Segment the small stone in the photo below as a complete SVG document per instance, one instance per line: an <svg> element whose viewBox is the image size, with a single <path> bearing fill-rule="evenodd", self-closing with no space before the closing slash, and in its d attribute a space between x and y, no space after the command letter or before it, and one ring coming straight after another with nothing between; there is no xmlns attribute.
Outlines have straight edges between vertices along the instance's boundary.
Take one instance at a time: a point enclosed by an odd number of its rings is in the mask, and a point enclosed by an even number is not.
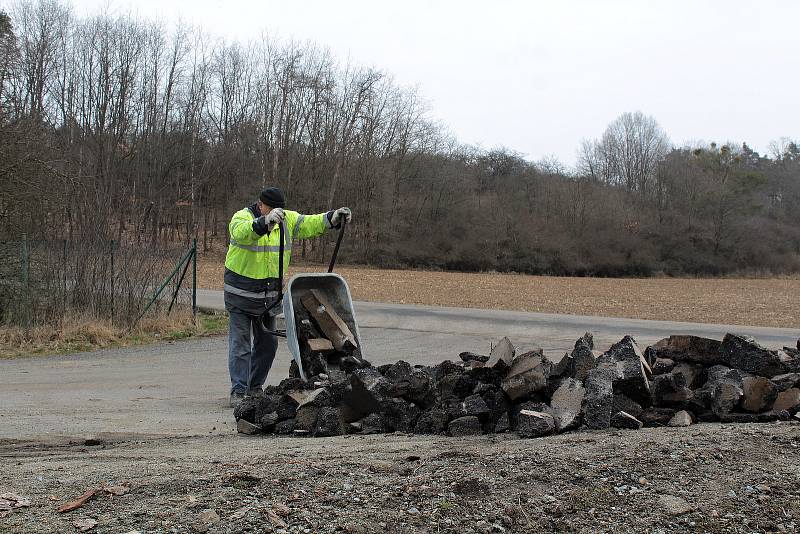
<svg viewBox="0 0 800 534"><path fill-rule="evenodd" d="M741 403L742 408L747 411L756 413L768 410L776 400L778 392L777 388L769 379L762 377L745 377L742 382L743 397Z"/></svg>
<svg viewBox="0 0 800 534"><path fill-rule="evenodd" d="M475 387L475 380L467 373L462 370L456 372L450 373L440 379L436 383L436 392L442 401L453 399L462 400L471 394Z"/></svg>
<svg viewBox="0 0 800 534"><path fill-rule="evenodd" d="M510 421L508 413L503 413L498 419L495 425L494 430L495 433L502 433L506 432L510 430Z"/></svg>
<svg viewBox="0 0 800 534"><path fill-rule="evenodd" d="M800 389L796 388L791 388L778 394L772 408L773 411L787 410L790 413L795 413L800 411Z"/></svg>
<svg viewBox="0 0 800 534"><path fill-rule="evenodd" d="M690 414L685 410L681 410L674 415L668 422L668 426L673 427L686 427L692 425L692 418Z"/></svg>
<svg viewBox="0 0 800 534"><path fill-rule="evenodd" d="M597 362L591 346L586 343L582 342L583 337L577 341L575 347L570 356L572 368L570 373L572 377L580 381L586 380L590 372L596 368Z"/></svg>
<svg viewBox="0 0 800 534"><path fill-rule="evenodd" d="M279 417L277 412L270 412L262 416L260 420L260 425L265 432L270 432L279 421Z"/></svg>
<svg viewBox="0 0 800 534"><path fill-rule="evenodd" d="M7 492L0 494L0 510L7 511L17 508L24 507L31 507L31 501L29 497L22 496L14 493Z"/></svg>
<svg viewBox="0 0 800 534"><path fill-rule="evenodd" d="M516 349L510 340L505 336L492 350L489 358L486 362L486 366L494 369L500 371L507 369L510 367L516 351Z"/></svg>
<svg viewBox="0 0 800 534"><path fill-rule="evenodd" d="M481 435L483 431L480 421L476 416L466 416L455 419L449 423L448 428L450 435L456 437L477 435Z"/></svg>
<svg viewBox="0 0 800 534"><path fill-rule="evenodd" d="M361 434L377 434L385 432L386 430L383 420L379 414L373 413L358 421L362 427Z"/></svg>
<svg viewBox="0 0 800 534"><path fill-rule="evenodd" d="M381 403L392 396L392 385L389 380L383 377L378 369L370 367L356 370L350 375L351 387L352 389L346 400L347 403L353 411L365 415L379 411Z"/></svg>
<svg viewBox="0 0 800 534"><path fill-rule="evenodd" d="M639 418L643 411L643 407L628 397L620 393L617 393L613 395L612 413L623 411L637 418Z"/></svg>
<svg viewBox="0 0 800 534"><path fill-rule="evenodd" d="M485 430L490 433L498 424L503 415L507 416L510 405L502 389L497 386L488 384L483 384L477 388L475 392L480 394L490 411L487 421L484 422Z"/></svg>
<svg viewBox="0 0 800 534"><path fill-rule="evenodd" d="M585 393L582 408L584 422L589 428L596 429L604 429L609 427L614 396L613 385L614 372L603 368L595 368L590 371L584 385L585 389Z"/></svg>
<svg viewBox="0 0 800 534"><path fill-rule="evenodd" d="M552 363L548 360L538 351L532 351L517 356L513 360L511 366L501 384L503 390L510 399L515 402L521 401L535 393L547 389Z"/></svg>
<svg viewBox="0 0 800 534"><path fill-rule="evenodd" d="M277 434L282 435L292 434L295 429L295 419L291 418L283 421L278 422L275 426L273 431Z"/></svg>
<svg viewBox="0 0 800 534"><path fill-rule="evenodd" d="M669 358L661 358L657 357L653 366L653 375L660 375L671 372L675 365L675 361Z"/></svg>
<svg viewBox="0 0 800 534"><path fill-rule="evenodd" d="M711 405L713 412L719 416L729 413L738 405L743 394L741 387L734 383L726 381L719 381L713 388L711 395L712 400Z"/></svg>
<svg viewBox="0 0 800 534"><path fill-rule="evenodd" d="M360 432L363 430L363 426L361 422L359 421L355 421L357 422L353 422L347 423L346 428L346 432L349 434L355 434Z"/></svg>
<svg viewBox="0 0 800 534"><path fill-rule="evenodd" d="M652 377L652 372L649 365L632 337L626 335L621 341L615 344L597 360L597 368L608 368L613 374L613 388L615 392L623 393L638 403L644 406L649 405L651 397L648 378Z"/></svg>
<svg viewBox="0 0 800 534"><path fill-rule="evenodd" d="M489 361L489 356L482 355L469 352L463 352L459 354L460 359L465 362L476 362L485 363Z"/></svg>
<svg viewBox="0 0 800 534"><path fill-rule="evenodd" d="M430 374L425 370L413 367L408 363L404 361L399 361L385 368L383 376L392 383L391 391L393 396L398 396L421 405L428 404L428 400L433 397L431 378Z"/></svg>
<svg viewBox="0 0 800 534"><path fill-rule="evenodd" d="M692 511L691 505L685 499L672 495L660 495L658 501L659 503L664 510L669 514L675 516L686 514Z"/></svg>
<svg viewBox="0 0 800 534"><path fill-rule="evenodd" d="M345 425L339 410L335 408L323 407L319 411L313 430L313 435L319 437L326 437L343 435L346 431Z"/></svg>
<svg viewBox="0 0 800 534"><path fill-rule="evenodd" d="M619 411L612 417L610 422L612 427L623 429L632 429L637 430L642 428L643 424L641 421L629 414L623 411Z"/></svg>
<svg viewBox="0 0 800 534"><path fill-rule="evenodd" d="M392 432L396 431L403 432L412 432L421 413L419 408L413 403L401 398L386 399L382 402L380 411L384 426L388 431Z"/></svg>
<svg viewBox="0 0 800 534"><path fill-rule="evenodd" d="M95 519L89 518L76 519L78 520L73 521L73 525L77 528L82 532L88 531L94 528L98 523Z"/></svg>
<svg viewBox="0 0 800 534"><path fill-rule="evenodd" d="M447 430L449 419L447 413L443 410L435 408L422 413L416 422L414 429L414 433L419 434L442 434Z"/></svg>
<svg viewBox="0 0 800 534"><path fill-rule="evenodd" d="M683 362L676 364L676 365L671 372L682 375L684 377L686 386L691 389L696 389L702 385L702 381L707 378L702 365Z"/></svg>
<svg viewBox="0 0 800 534"><path fill-rule="evenodd" d="M249 435L259 434L263 429L258 425L253 424L243 419L239 419L237 422L237 432Z"/></svg>
<svg viewBox="0 0 800 534"><path fill-rule="evenodd" d="M553 379L567 375L573 367L573 361L571 356L569 353L565 353L563 357L556 362L549 358L547 358L550 362L550 378Z"/></svg>
<svg viewBox="0 0 800 534"><path fill-rule="evenodd" d="M273 510L267 510L266 513L267 518L273 527L277 529L284 529L287 527L287 523Z"/></svg>
<svg viewBox="0 0 800 534"><path fill-rule="evenodd" d="M490 410L486 403L480 395L474 394L476 395L471 395L465 398L462 404L464 414L475 416L482 420L488 418L490 414Z"/></svg>
<svg viewBox="0 0 800 534"><path fill-rule="evenodd" d="M776 386L780 392L793 388L800 385L800 373L789 373L775 376L771 379Z"/></svg>
<svg viewBox="0 0 800 534"><path fill-rule="evenodd" d="M651 388L653 405L661 407L678 407L685 404L693 398L693 392L687 386L686 378L684 374L674 370L670 372L655 376Z"/></svg>
<svg viewBox="0 0 800 534"><path fill-rule="evenodd" d="M587 331L579 338L575 341L574 347L578 347L579 345L583 345L592 350L595 348L593 340L593 334Z"/></svg>
<svg viewBox="0 0 800 534"><path fill-rule="evenodd" d="M585 393L585 390L581 382L573 378L566 378L556 390L553 395L550 403L555 421L556 431L561 432L578 426L580 422L581 409Z"/></svg>
<svg viewBox="0 0 800 534"><path fill-rule="evenodd" d="M737 335L728 333L724 338L720 348L720 353L724 362L731 367L764 377L770 378L786 372L786 368L781 359L779 352L766 349L757 343L751 337Z"/></svg>
<svg viewBox="0 0 800 534"><path fill-rule="evenodd" d="M314 429L317 419L319 413L321 408L313 405L303 405L298 408L295 417L295 429L310 432Z"/></svg>
<svg viewBox="0 0 800 534"><path fill-rule="evenodd" d="M683 362L698 363L707 366L714 365L722 362L723 359L719 352L720 345L720 341L712 339L688 335L674 335L660 341L648 348L648 352L652 354L657 358L669 358L676 362Z"/></svg>
<svg viewBox="0 0 800 534"><path fill-rule="evenodd" d="M212 509L205 509L198 514L198 519L204 523L209 524L220 524L221 519L217 512Z"/></svg>
<svg viewBox="0 0 800 534"><path fill-rule="evenodd" d="M555 429L555 422L554 417L548 413L522 409L517 417L517 431L520 437L527 438L541 437L552 433Z"/></svg>

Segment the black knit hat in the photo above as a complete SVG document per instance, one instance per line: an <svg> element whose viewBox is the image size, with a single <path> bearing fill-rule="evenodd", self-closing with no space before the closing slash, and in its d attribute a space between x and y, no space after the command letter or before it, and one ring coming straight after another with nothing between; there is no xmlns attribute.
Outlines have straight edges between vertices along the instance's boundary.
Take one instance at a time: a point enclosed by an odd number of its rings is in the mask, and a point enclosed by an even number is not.
<svg viewBox="0 0 800 534"><path fill-rule="evenodd" d="M265 204L272 208L285 208L285 198L283 193L278 187L267 187L260 194L260 200Z"/></svg>

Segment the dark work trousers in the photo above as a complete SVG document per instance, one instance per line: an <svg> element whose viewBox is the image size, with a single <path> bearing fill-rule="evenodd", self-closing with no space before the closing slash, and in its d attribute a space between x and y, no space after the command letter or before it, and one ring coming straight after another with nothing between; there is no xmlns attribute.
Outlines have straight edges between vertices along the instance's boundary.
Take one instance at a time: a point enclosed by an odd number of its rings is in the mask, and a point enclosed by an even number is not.
<svg viewBox="0 0 800 534"><path fill-rule="evenodd" d="M254 390L260 390L266 380L269 371L274 360L278 344L277 338L266 331L261 323L260 317L239 312L229 310L229 370L231 381L231 391L245 394ZM275 318L271 317L267 325L270 330L275 331Z"/></svg>

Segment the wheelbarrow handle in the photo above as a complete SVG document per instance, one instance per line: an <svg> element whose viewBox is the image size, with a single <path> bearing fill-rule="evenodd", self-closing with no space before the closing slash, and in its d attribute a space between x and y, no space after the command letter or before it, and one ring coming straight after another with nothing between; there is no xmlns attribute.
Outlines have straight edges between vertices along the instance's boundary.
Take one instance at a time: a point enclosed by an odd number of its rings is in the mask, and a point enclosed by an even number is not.
<svg viewBox="0 0 800 534"><path fill-rule="evenodd" d="M271 310L282 303L283 297L284 242L285 234L284 221L279 223L279 236L280 240L279 245L278 288L278 295L271 303L267 303L265 311L260 316L261 323L268 332L274 335L281 335L280 333L271 331L267 326ZM285 332L282 336L285 337Z"/></svg>
<svg viewBox="0 0 800 534"><path fill-rule="evenodd" d="M340 229L336 244L332 255L328 269L327 273L332 273L344 235L346 223L346 220L342 216L340 224Z"/></svg>

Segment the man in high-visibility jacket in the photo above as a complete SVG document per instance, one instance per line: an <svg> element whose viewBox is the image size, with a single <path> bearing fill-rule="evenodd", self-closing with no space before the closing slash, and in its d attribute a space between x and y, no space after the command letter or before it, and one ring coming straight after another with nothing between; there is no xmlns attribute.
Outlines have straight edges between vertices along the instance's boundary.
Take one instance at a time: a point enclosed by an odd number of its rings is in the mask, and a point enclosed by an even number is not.
<svg viewBox="0 0 800 534"><path fill-rule="evenodd" d="M284 274L288 270L293 242L323 234L326 229L340 227L342 221L351 222L351 209L344 207L326 213L307 215L285 209L285 199L281 189L270 187L262 191L257 202L236 212L229 223L230 240L225 262L224 285L225 307L229 314L229 370L231 381L230 403L233 408L247 395L260 395L276 353L277 339L265 330L260 320L267 302L277 297L279 269L280 224L284 229ZM272 316L267 323L269 330L275 331L275 320Z"/></svg>

